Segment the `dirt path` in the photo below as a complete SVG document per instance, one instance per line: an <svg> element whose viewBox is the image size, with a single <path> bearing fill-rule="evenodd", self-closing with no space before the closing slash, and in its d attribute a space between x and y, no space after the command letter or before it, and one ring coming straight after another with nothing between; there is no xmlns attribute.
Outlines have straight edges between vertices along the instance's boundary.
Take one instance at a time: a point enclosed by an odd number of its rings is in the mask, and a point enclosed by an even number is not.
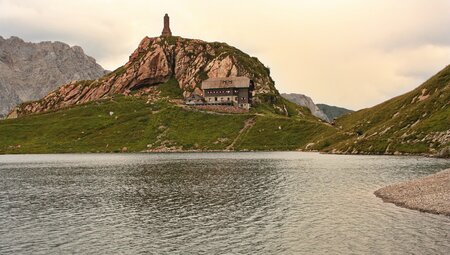
<svg viewBox="0 0 450 255"><path fill-rule="evenodd" d="M227 146L226 151L229 151L234 150L234 146L239 139L240 139L242 135L246 133L253 127L256 122L256 118L250 118L245 121L245 123L244 127L240 130L238 135L237 136L229 146Z"/></svg>

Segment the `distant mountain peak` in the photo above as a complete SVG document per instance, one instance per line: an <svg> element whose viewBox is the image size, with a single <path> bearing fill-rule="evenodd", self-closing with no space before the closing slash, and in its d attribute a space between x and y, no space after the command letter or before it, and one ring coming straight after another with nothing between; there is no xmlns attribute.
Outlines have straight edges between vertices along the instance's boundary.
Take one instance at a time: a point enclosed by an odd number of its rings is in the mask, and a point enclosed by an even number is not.
<svg viewBox="0 0 450 255"><path fill-rule="evenodd" d="M69 45L62 42L42 42L38 43L26 42L22 39L16 36L12 36L8 39L0 38L0 115L5 114L14 106L25 101L35 100L40 98L61 85L74 80L87 79L95 79L105 74L105 70L91 57L86 55L81 47L77 46L70 47Z"/></svg>
<svg viewBox="0 0 450 255"><path fill-rule="evenodd" d="M296 104L301 106L306 107L311 111L311 114L325 121L330 122L331 122L332 119L331 119L320 109L315 104L311 98L303 94L294 93L290 93L288 94L284 93L280 95L290 101Z"/></svg>

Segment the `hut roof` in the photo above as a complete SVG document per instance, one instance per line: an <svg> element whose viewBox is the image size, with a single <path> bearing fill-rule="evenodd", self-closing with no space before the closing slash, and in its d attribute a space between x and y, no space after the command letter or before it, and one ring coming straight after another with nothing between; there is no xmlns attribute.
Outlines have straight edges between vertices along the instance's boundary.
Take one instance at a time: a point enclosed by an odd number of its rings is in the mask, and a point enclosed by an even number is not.
<svg viewBox="0 0 450 255"><path fill-rule="evenodd" d="M202 82L202 89L207 89L226 88L249 88L251 84L251 80L249 78L245 77L222 77L220 78L211 78Z"/></svg>

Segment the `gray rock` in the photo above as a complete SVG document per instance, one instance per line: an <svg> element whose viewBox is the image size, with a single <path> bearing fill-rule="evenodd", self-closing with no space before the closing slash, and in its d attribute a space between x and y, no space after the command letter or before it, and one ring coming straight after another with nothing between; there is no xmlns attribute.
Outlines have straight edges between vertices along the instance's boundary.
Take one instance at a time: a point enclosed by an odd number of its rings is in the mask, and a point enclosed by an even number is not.
<svg viewBox="0 0 450 255"><path fill-rule="evenodd" d="M318 108L310 97L307 96L302 94L297 94L293 93L289 94L284 93L280 95L290 101L296 104L301 106L306 107L311 111L311 114L325 121L330 122L330 120L327 115Z"/></svg>
<svg viewBox="0 0 450 255"><path fill-rule="evenodd" d="M443 147L445 148L441 149L438 155L438 157L445 158L450 158L450 146L446 146L448 147Z"/></svg>
<svg viewBox="0 0 450 255"><path fill-rule="evenodd" d="M46 42L34 43L26 42L20 38L14 36L8 39L0 38L0 115L6 114L16 105L22 102L39 99L58 87L71 81L96 79L104 75L106 71L97 63L94 58L85 55L83 50L78 46L71 47L65 43L59 42Z"/></svg>

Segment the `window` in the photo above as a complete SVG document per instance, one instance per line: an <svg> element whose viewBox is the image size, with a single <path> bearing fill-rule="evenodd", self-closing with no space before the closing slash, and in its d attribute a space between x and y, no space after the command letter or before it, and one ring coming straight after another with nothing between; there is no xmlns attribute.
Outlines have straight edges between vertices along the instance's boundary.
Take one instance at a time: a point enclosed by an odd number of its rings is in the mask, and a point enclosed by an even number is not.
<svg viewBox="0 0 450 255"><path fill-rule="evenodd" d="M217 97L215 97L215 101L217 101Z"/></svg>
<svg viewBox="0 0 450 255"><path fill-rule="evenodd" d="M228 96L227 101L230 101L230 98Z"/></svg>

